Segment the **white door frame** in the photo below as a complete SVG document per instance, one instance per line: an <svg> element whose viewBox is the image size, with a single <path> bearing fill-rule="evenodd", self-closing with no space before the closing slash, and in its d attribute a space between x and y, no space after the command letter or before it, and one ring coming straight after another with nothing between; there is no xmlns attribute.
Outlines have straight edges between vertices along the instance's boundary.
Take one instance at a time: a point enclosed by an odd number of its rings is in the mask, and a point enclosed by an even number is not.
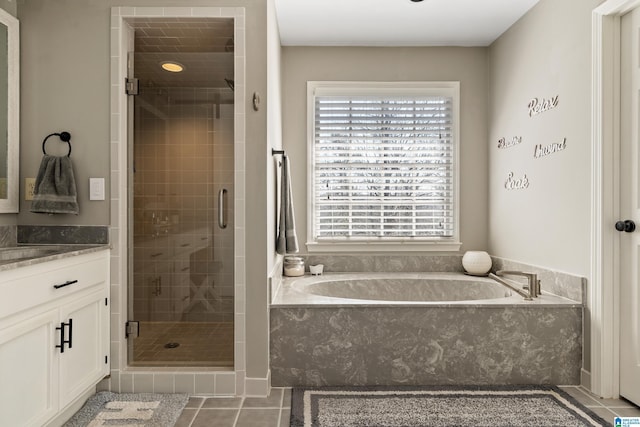
<svg viewBox="0 0 640 427"><path fill-rule="evenodd" d="M640 0L606 0L592 12L592 169L591 192L592 196L591 223L591 257L589 302L591 326L591 391L604 398L619 398L619 295L620 289L618 252L619 248L619 236L612 226L619 218L619 203L620 199L619 182L620 116L619 107L620 79L620 19L623 14L640 5Z"/></svg>

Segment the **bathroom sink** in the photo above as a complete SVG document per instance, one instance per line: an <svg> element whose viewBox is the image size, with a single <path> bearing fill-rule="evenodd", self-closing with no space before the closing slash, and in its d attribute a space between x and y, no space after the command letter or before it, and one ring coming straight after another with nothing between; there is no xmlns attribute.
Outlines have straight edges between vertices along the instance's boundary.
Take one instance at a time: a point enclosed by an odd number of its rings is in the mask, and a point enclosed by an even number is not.
<svg viewBox="0 0 640 427"><path fill-rule="evenodd" d="M59 246L26 246L22 247L18 246L16 247L0 248L0 263L15 262L30 259L43 257L59 253L64 252L63 248Z"/></svg>

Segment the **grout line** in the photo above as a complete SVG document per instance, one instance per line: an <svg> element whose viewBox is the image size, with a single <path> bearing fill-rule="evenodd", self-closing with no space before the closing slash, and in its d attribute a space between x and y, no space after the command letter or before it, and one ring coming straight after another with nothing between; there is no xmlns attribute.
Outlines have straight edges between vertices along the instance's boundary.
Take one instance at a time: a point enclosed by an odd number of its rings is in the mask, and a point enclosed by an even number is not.
<svg viewBox="0 0 640 427"><path fill-rule="evenodd" d="M199 414L200 410L204 404L206 398L203 398L201 402L197 408L196 407L196 411L192 419L187 427L192 427L195 420Z"/></svg>
<svg viewBox="0 0 640 427"><path fill-rule="evenodd" d="M269 410L278 409L282 409L282 407L272 406L256 406L254 407L243 407L242 409L252 410L256 410L271 409Z"/></svg>
<svg viewBox="0 0 640 427"><path fill-rule="evenodd" d="M283 404L284 402L285 390L286 389L282 388L280 403L280 408L278 414L277 423L277 427L279 427L281 426L282 410Z"/></svg>
<svg viewBox="0 0 640 427"><path fill-rule="evenodd" d="M236 427L239 417L241 411L242 411L245 398L244 395L241 400L239 409L234 420L233 427Z"/></svg>

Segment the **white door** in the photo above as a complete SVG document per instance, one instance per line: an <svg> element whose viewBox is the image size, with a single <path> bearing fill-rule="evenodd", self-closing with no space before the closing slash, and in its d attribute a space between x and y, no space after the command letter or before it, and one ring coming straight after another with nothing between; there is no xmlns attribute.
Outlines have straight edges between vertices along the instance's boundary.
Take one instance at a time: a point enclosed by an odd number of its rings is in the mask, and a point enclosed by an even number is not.
<svg viewBox="0 0 640 427"><path fill-rule="evenodd" d="M620 232L620 260L621 264L620 281L620 395L640 406L640 228L634 231L632 223L640 225L640 190L638 169L640 160L638 146L640 139L639 119L640 93L640 7L623 16L621 23L621 146L620 182L621 217L615 228Z"/></svg>

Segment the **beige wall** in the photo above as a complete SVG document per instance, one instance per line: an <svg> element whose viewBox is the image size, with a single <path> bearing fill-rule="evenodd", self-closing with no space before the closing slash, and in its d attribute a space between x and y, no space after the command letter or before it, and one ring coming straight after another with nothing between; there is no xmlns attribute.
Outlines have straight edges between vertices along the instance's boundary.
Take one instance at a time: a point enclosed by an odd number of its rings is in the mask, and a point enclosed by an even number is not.
<svg viewBox="0 0 640 427"><path fill-rule="evenodd" d="M499 38L489 49L490 81L489 126L489 215L490 221L489 248L493 255L585 276L589 275L590 216L590 173L591 11L601 0L577 1L569 0L543 0ZM529 118L527 106L532 98L548 98L558 96L558 107ZM566 138L566 149L534 160L534 146L558 142ZM528 189L508 191L503 187L510 171L518 178L526 173L531 184ZM498 138L522 136L522 144L506 149L497 149Z"/></svg>
<svg viewBox="0 0 640 427"><path fill-rule="evenodd" d="M107 183L106 194L109 194L109 61L109 3L74 1L53 2L37 1L18 1L18 15L21 25L21 137L20 164L21 200L18 224L61 225L109 225L109 201L88 201L88 177L104 177ZM24 202L24 177L36 177L42 154L42 141L49 133L67 131L71 132L72 156L81 215L44 215L29 212L30 202ZM47 141L47 152L60 155L67 146L54 136Z"/></svg>
<svg viewBox="0 0 640 427"><path fill-rule="evenodd" d="M282 57L283 79L283 135L284 147L291 160L293 192L298 240L301 244L301 252L305 252L307 208L306 179L307 147L306 118L306 82L312 80L415 81L460 81L461 119L460 134L460 221L462 250L487 249L487 173L488 158L486 149L487 121L487 65L485 48L396 48L360 47L284 47Z"/></svg>
<svg viewBox="0 0 640 427"><path fill-rule="evenodd" d="M88 202L88 178L103 176L109 183L110 117L110 7L115 6L237 6L246 8L246 136L246 177L247 199L245 205L246 237L246 305L246 375L250 378L266 378L268 366L268 338L264 332L267 321L266 279L267 269L265 258L266 236L266 202L268 190L266 181L266 107L255 113L251 107L251 98L254 91L264 96L266 91L266 0L126 0L91 1L81 0L19 0L18 16L21 21L22 48L21 55L21 180L36 173L41 157L42 138L52 132L67 130L72 133L73 155L81 212L79 216L52 216L31 214L23 201L18 224L50 224L93 225L110 224L110 202Z"/></svg>
<svg viewBox="0 0 640 427"><path fill-rule="evenodd" d="M18 15L17 14L17 4L15 1L9 0L0 0L0 8L1 8L10 14L14 16Z"/></svg>
<svg viewBox="0 0 640 427"><path fill-rule="evenodd" d="M590 199L591 163L590 150L591 126L590 105L591 83L591 12L602 0L577 1L569 0L543 0L499 38L489 49L489 82L490 92L489 115L489 249L493 255L588 277L590 266ZM532 98L548 98L558 96L558 104L554 109L529 117L527 106ZM507 190L503 187L510 171L519 177L526 173L531 185L525 190ZM534 155L535 146L559 142L566 138L565 150L536 159ZM585 316L583 366L590 371L590 320L588 306ZM507 149L497 149L498 138L522 136L522 143Z"/></svg>

